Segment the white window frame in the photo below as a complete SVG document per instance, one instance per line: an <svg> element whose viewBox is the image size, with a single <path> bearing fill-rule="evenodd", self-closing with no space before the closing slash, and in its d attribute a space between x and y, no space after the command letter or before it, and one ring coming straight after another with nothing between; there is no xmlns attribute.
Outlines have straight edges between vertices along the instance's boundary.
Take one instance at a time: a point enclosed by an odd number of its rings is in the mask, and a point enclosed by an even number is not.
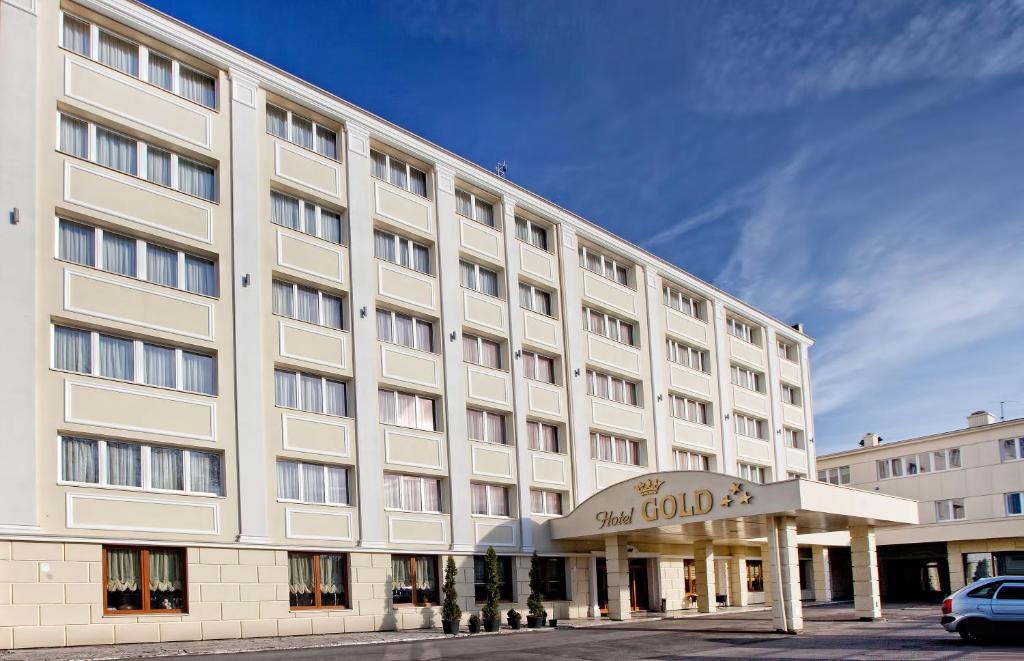
<svg viewBox="0 0 1024 661"><path fill-rule="evenodd" d="M831 484L840 485L849 485L851 482L850 469L848 465L818 470L818 481Z"/></svg>
<svg viewBox="0 0 1024 661"><path fill-rule="evenodd" d="M779 357L793 363L798 363L796 345L782 339L777 338L777 352Z"/></svg>
<svg viewBox="0 0 1024 661"><path fill-rule="evenodd" d="M735 412L733 413L734 423L734 429L736 434L744 437L763 441L767 440L767 422L762 419Z"/></svg>
<svg viewBox="0 0 1024 661"><path fill-rule="evenodd" d="M455 207L457 215L466 218L497 231L500 231L498 220L498 214L497 205L485 198L480 197L467 189L456 186L455 189L456 203ZM492 211L492 224L488 224L483 220L476 217L477 213L476 203L479 201L490 206ZM460 193L469 196L470 202L471 215L468 216L458 210L458 202L457 198Z"/></svg>
<svg viewBox="0 0 1024 661"><path fill-rule="evenodd" d="M430 179L427 171L421 169L413 166L406 160L391 156L388 152L376 149L371 149L370 152L371 165L370 169L371 177L389 184L412 194L426 199L430 199ZM395 161L404 165L406 169L406 181L411 182L412 178L410 172L414 170L423 174L426 185L426 194L422 196L411 190L411 185L403 187L393 183L388 179L381 179L373 174L374 170L372 165L373 153L378 153L385 157L385 167L389 175L391 170L391 162Z"/></svg>
<svg viewBox="0 0 1024 661"><path fill-rule="evenodd" d="M523 378L530 380L537 381L541 383L556 384L558 380L557 378L555 358L531 351L527 350L521 350L521 357L523 360ZM540 360L550 361L551 365L552 382L539 379L536 366ZM532 371L526 368L526 357L531 357L533 360L534 368Z"/></svg>
<svg viewBox="0 0 1024 661"><path fill-rule="evenodd" d="M738 462L738 475L744 480L758 484L766 484L770 479L770 471L769 467L762 465Z"/></svg>
<svg viewBox="0 0 1024 661"><path fill-rule="evenodd" d="M711 403L673 394L669 394L669 412L671 417L687 421L696 424L711 426L713 423L711 416ZM681 416L677 415L677 406L681 406L685 414Z"/></svg>
<svg viewBox="0 0 1024 661"><path fill-rule="evenodd" d="M410 427L394 422L388 422L381 420L379 424L406 429L416 429L422 431L429 431L436 432L441 431L439 422L438 400L434 398L425 396L410 392L393 390L389 388L378 388L378 407L379 403L380 392L393 394L395 401L395 409L397 414L398 408L397 398L399 394L406 396L414 397L415 403L414 408L416 419L416 427ZM420 418L421 414L420 401L430 401L432 406L432 425L429 427L420 426L421 422Z"/></svg>
<svg viewBox="0 0 1024 661"><path fill-rule="evenodd" d="M341 143L338 130L324 125L309 117L292 111L274 103L267 102L266 106L271 107L286 113L286 127L287 137L274 134L269 131L267 126L266 117L264 117L264 127L267 134L284 140L304 150L310 151L330 160L341 161ZM313 147L307 147L295 141L293 127L293 115L309 122L312 127L312 133ZM333 133L335 137L336 156L332 156L319 152L316 148L318 141L318 128Z"/></svg>
<svg viewBox="0 0 1024 661"><path fill-rule="evenodd" d="M321 205L298 196L271 189L271 200L276 195L297 201L299 209L299 228L293 228L277 222L271 217L271 223L276 226L317 238L332 244L346 246L348 242L348 230L345 214L330 208L326 208ZM324 211L339 217L341 234L338 243L326 238L322 217ZM311 233L306 230L305 222L306 208L310 206L314 208L315 226L315 232Z"/></svg>
<svg viewBox="0 0 1024 661"><path fill-rule="evenodd" d="M583 317L583 326L585 331L601 336L623 345L633 347L637 347L637 334L635 325L608 314L599 311L584 305L582 309ZM600 329L594 329L594 321L599 319ZM628 341L623 341L623 332L628 333ZM615 335L611 334L614 323Z"/></svg>
<svg viewBox="0 0 1024 661"><path fill-rule="evenodd" d="M587 369L588 395L601 399L612 401L629 406L642 407L640 384L623 378L613 376L596 370ZM627 395L631 391L633 394L633 402L625 401L621 401L614 398L614 390L613 384L617 382L623 383L623 393L626 401L630 399ZM606 380L608 388L608 398L597 394L597 382L600 378Z"/></svg>
<svg viewBox="0 0 1024 661"><path fill-rule="evenodd" d="M277 403L275 394L275 407L320 415L344 418L350 418L350 382L338 379L332 379L311 373L276 367L275 372L280 371L294 376L296 391L296 407L290 407ZM321 386L320 390L321 400L319 411L309 411L303 408L301 377L321 379ZM340 415L327 412L327 382L340 384L344 386L345 394L345 413Z"/></svg>
<svg viewBox="0 0 1024 661"><path fill-rule="evenodd" d="M1024 516L1024 491L1018 491L1016 492L1009 492L1004 495L1004 503L1006 515L1014 517L1020 516ZM1021 511L1015 512L1011 512L1010 501L1015 497L1018 502L1018 509Z"/></svg>
<svg viewBox="0 0 1024 661"><path fill-rule="evenodd" d="M218 111L219 99L219 83L218 76L214 76L193 66L187 65L161 51L153 49L125 36L73 13L61 11L59 17L59 46L95 62L100 65L146 83L156 88L172 94L186 101L207 109ZM98 40L100 30L117 38L135 45L139 48L138 58L139 72L137 77L100 62L98 52ZM213 82L215 105L211 107L181 95L179 74L182 67L205 76ZM64 45L64 19L66 15L89 26L90 30L90 53L86 55L72 51ZM150 51L170 61L172 66L172 88L168 89L149 80L148 60Z"/></svg>
<svg viewBox="0 0 1024 661"><path fill-rule="evenodd" d="M1006 438L998 440L999 445L1000 459L1002 463L1018 461L1024 459L1024 437ZM1013 453L1006 453L1006 442L1012 442Z"/></svg>
<svg viewBox="0 0 1024 661"><path fill-rule="evenodd" d="M374 247L374 257L379 260L402 267L417 273L421 273L427 275L433 275L434 264L429 247L405 237L390 231L378 228L374 228L374 235L373 239L376 243L376 233L380 233L392 238L394 245L396 261L392 261L376 255L375 245ZM427 251L428 259L428 271L421 271L415 268L414 247L418 247ZM408 253L410 257L410 264L406 265L397 260L401 254L401 247L403 242L408 245Z"/></svg>
<svg viewBox="0 0 1024 661"><path fill-rule="evenodd" d="M305 323L314 323L325 328L341 331L346 330L346 322L348 316L346 312L346 301L344 296L326 292L314 287L309 287L278 278L272 278L272 283L278 283L292 287L291 310L289 315L283 315L277 312L273 314ZM318 303L318 322L310 322L300 319L297 314L298 308L298 290L300 286L307 289L312 289L317 293ZM330 326L324 322L324 312L325 308L323 302L325 296L339 300L341 303L341 327Z"/></svg>
<svg viewBox="0 0 1024 661"><path fill-rule="evenodd" d="M532 451L560 454L564 454L562 451L562 443L558 429L558 425L532 420L527 420L526 424L527 430L527 442L528 448ZM545 428L550 428L555 430L555 438L556 450L549 450L542 447L535 447L529 442L530 436L530 430L534 425L537 429L537 437L542 443L544 438L544 432Z"/></svg>
<svg viewBox="0 0 1024 661"><path fill-rule="evenodd" d="M591 443L591 458L598 461L604 461L623 465L640 466L644 465L643 447L642 443L638 440L597 431L591 431L590 437ZM600 447L601 437L605 437L611 439L611 458L607 459L600 457ZM626 456L620 458L619 441L624 441L626 445ZM635 448L636 459L636 463L630 462L630 447Z"/></svg>
<svg viewBox="0 0 1024 661"><path fill-rule="evenodd" d="M434 334L433 323L416 317L411 315L384 308L377 308L376 313L384 312L388 314L390 318L391 338L398 337L396 317L401 316L411 319L413 324L413 336L414 346L410 346L391 340L384 340L378 337L378 341L396 346L401 346L406 348L429 353L436 353L434 350ZM430 332L430 346L426 348L415 346L419 336L417 331L419 327L426 325Z"/></svg>
<svg viewBox="0 0 1024 661"><path fill-rule="evenodd" d="M586 270L596 274L610 281L628 288L633 289L630 279L630 273L633 267L624 262L615 259L596 249L581 244L579 250L580 266ZM601 262L601 271L596 271L590 268L588 264L588 258L591 254L600 258ZM623 269L623 273L624 281L619 281L618 277L609 277L608 272L609 267L612 274L619 274L619 268Z"/></svg>
<svg viewBox="0 0 1024 661"><path fill-rule="evenodd" d="M878 480L896 479L906 477L913 477L917 475L963 469L963 459L960 447L954 447L937 450L920 452L891 458L876 460L876 472Z"/></svg>
<svg viewBox="0 0 1024 661"><path fill-rule="evenodd" d="M729 314L726 320L726 330L729 335L736 338L753 345L758 345L758 338L756 329L754 325L739 319Z"/></svg>
<svg viewBox="0 0 1024 661"><path fill-rule="evenodd" d="M277 502L283 502L309 504L320 506L352 506L352 474L349 466L331 465L313 462L306 462L288 458L277 458L275 465L275 470L277 464L286 463L298 465L298 485L299 499L284 498L278 495ZM305 492L305 466L313 466L323 468L323 502L309 500L302 500ZM342 470L345 474L346 484L346 494L349 499L345 502L333 502L328 499L330 491L329 486L328 469Z"/></svg>
<svg viewBox="0 0 1024 661"><path fill-rule="evenodd" d="M951 498L935 501L936 522L942 522L961 521L967 519L966 512L965 498ZM959 512L963 515L956 517L957 508L959 504Z"/></svg>
<svg viewBox="0 0 1024 661"><path fill-rule="evenodd" d="M517 240L528 244L539 250L546 252L551 252L551 242L552 232L551 228L544 224L535 222L517 215L515 218L517 236ZM545 246L539 246L534 242L532 231L534 227L543 230L545 234ZM521 222L526 230L528 239L525 240L518 236L518 230Z"/></svg>
<svg viewBox="0 0 1024 661"><path fill-rule="evenodd" d="M707 374L710 374L710 362L708 352L671 338L667 338L667 359L671 362L678 364L693 370Z"/></svg>
<svg viewBox="0 0 1024 661"><path fill-rule="evenodd" d="M673 448L673 457L674 465L677 470L685 470L708 471L712 471L712 457L706 454L693 451L687 449ZM698 468L692 468L694 463L700 464Z"/></svg>
<svg viewBox="0 0 1024 661"><path fill-rule="evenodd" d="M477 356L482 359L477 361L470 360L463 351L463 359L465 363L476 365L490 369L507 371L504 364L505 362L503 355L502 346L500 342L487 338L468 333L462 333L463 344L467 341L474 342L477 347ZM483 348L485 344L493 344L497 349L498 363L496 366L488 365L482 362Z"/></svg>
<svg viewBox="0 0 1024 661"><path fill-rule="evenodd" d="M531 488L530 490L531 514L541 516L562 516L565 510L564 498L565 494L562 492ZM557 512L548 511L548 495L554 495L558 497L559 507ZM541 496L540 500L542 504L542 511L537 511L535 508L534 494L538 494Z"/></svg>
<svg viewBox="0 0 1024 661"><path fill-rule="evenodd" d="M61 149L61 118L65 117L86 124L88 133L86 161L161 188L172 190L187 197L215 204L219 202L220 179L218 167L209 165L200 161L182 156L169 149L150 145L145 141L104 125L100 125L70 113L58 111L56 126L56 151L72 158L82 158ZM113 169L97 161L97 128L135 142L136 148L136 173ZM180 189L179 172L179 160L195 164L213 170L214 186L214 194L213 199L204 198ZM150 148L166 153L170 156L171 183L168 185L148 179L147 164L147 155Z"/></svg>
<svg viewBox="0 0 1024 661"><path fill-rule="evenodd" d="M556 307L553 293L539 287L520 281L519 284L519 304L521 308L551 318L555 318L555 313ZM538 307L537 301L542 298L547 295L548 307L547 313ZM529 289L529 305L524 305L523 299L524 291L523 287Z"/></svg>
<svg viewBox="0 0 1024 661"><path fill-rule="evenodd" d="M799 450L806 450L806 444L803 431L795 428L788 427L784 427L783 432L784 440L786 447Z"/></svg>
<svg viewBox="0 0 1024 661"><path fill-rule="evenodd" d="M460 262L460 286L464 289L476 292L483 295L503 300L502 293L502 281L501 274L491 269L468 260L462 259ZM481 271L485 271L494 275L498 286L498 294L490 294L479 288L482 281L480 277ZM472 266L474 271L474 281L477 287L470 287L462 283L461 278L461 268L463 264Z"/></svg>
<svg viewBox="0 0 1024 661"><path fill-rule="evenodd" d="M474 438L469 435L467 423L467 439L472 441L497 445L509 445L506 415L493 412L482 409L467 407L467 416L469 413L482 414L484 438ZM487 437L491 428L487 422L492 418L498 418L501 422L501 439L492 439Z"/></svg>
<svg viewBox="0 0 1024 661"><path fill-rule="evenodd" d="M395 511L429 513L438 514L443 513L444 509L444 494L442 488L442 479L438 477L415 475L405 473L385 472L384 479L386 480L388 476L394 476L399 478L399 498L402 502L399 508L384 506L385 511ZM426 497L427 489L429 485L437 490L437 498L439 509L435 510L422 508L423 509L409 509L409 504L404 502L404 497L405 491L400 487L403 480L415 480L419 482L420 494L420 503L426 503L428 499Z"/></svg>
<svg viewBox="0 0 1024 661"><path fill-rule="evenodd" d="M663 289L663 301L665 305L675 310L702 322L705 321L704 308L704 301L695 296L691 295L669 285L665 285Z"/></svg>
<svg viewBox="0 0 1024 661"><path fill-rule="evenodd" d="M732 364L730 369L731 373L731 381L733 385L753 392L764 393L764 374L736 364Z"/></svg>
<svg viewBox="0 0 1024 661"><path fill-rule="evenodd" d="M471 482L471 516L480 517L500 518L503 519L512 518L513 511L512 504L513 503L511 490L508 485L504 485L480 482ZM472 511L473 503L473 498L472 491L474 486L481 486L485 488L487 511L484 513L477 513ZM505 508L508 514L493 514L497 500L492 495L495 491L500 492L505 502Z"/></svg>
<svg viewBox="0 0 1024 661"><path fill-rule="evenodd" d="M58 449L57 483L61 485L141 492L177 494L222 498L226 497L225 465L223 452L182 447L153 445L131 440L97 438L72 434L57 434ZM67 479L63 474L63 466L64 438L88 441L97 443L97 482L85 482ZM109 484L108 443L137 446L140 450L140 486ZM155 447L161 449L172 449L182 452L183 461L182 470L183 490L156 488L152 486L151 449ZM191 456L192 452L216 456L219 463L220 480L223 493L196 491L192 490L191 475Z"/></svg>
<svg viewBox="0 0 1024 661"><path fill-rule="evenodd" d="M802 407L802 393L799 387L784 382L780 384L780 394L782 403L797 407Z"/></svg>

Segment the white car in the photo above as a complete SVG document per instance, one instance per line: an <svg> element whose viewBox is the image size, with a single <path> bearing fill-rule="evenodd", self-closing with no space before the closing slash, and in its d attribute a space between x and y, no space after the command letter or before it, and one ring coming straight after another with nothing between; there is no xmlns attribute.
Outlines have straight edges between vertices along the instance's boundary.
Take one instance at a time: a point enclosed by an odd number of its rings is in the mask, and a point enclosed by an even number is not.
<svg viewBox="0 0 1024 661"><path fill-rule="evenodd" d="M980 642L991 637L1014 634L1020 636L1024 630L1024 576L999 576L979 580L955 592L943 601L941 624L947 631L957 633L967 642Z"/></svg>

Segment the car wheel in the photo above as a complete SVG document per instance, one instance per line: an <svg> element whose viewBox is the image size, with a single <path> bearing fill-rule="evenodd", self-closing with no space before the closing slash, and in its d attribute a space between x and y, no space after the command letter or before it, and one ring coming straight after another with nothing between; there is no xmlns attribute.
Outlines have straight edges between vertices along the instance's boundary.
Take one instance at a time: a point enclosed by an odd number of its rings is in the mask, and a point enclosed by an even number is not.
<svg viewBox="0 0 1024 661"><path fill-rule="evenodd" d="M971 644L977 644L983 642L986 637L988 629L987 624L977 621L966 621L958 627L957 632L964 641Z"/></svg>

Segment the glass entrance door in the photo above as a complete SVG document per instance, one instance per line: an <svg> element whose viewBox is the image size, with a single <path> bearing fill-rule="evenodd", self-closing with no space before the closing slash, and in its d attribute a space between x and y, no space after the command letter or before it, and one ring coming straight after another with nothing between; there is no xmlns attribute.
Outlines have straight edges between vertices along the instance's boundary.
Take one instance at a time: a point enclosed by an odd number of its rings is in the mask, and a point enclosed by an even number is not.
<svg viewBox="0 0 1024 661"><path fill-rule="evenodd" d="M648 574L647 567L648 563L646 559L635 558L629 560L630 605L632 611L644 611L649 610L649 593Z"/></svg>

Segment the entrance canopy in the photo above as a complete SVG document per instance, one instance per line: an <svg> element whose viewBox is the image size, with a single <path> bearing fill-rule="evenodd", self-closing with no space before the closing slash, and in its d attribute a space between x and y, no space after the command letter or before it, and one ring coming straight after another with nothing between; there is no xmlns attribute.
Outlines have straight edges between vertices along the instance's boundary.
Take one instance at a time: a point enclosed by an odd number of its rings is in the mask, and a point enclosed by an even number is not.
<svg viewBox="0 0 1024 661"><path fill-rule="evenodd" d="M764 539L770 534L772 517L793 517L798 534L844 531L854 526L877 527L919 523L918 504L914 500L803 479L794 479L766 484L755 484L730 475L699 471L669 471L638 476L608 487L587 499L566 516L551 521L552 538L556 540L599 538L611 535L625 535L632 539L683 542L711 539L722 542Z"/></svg>

